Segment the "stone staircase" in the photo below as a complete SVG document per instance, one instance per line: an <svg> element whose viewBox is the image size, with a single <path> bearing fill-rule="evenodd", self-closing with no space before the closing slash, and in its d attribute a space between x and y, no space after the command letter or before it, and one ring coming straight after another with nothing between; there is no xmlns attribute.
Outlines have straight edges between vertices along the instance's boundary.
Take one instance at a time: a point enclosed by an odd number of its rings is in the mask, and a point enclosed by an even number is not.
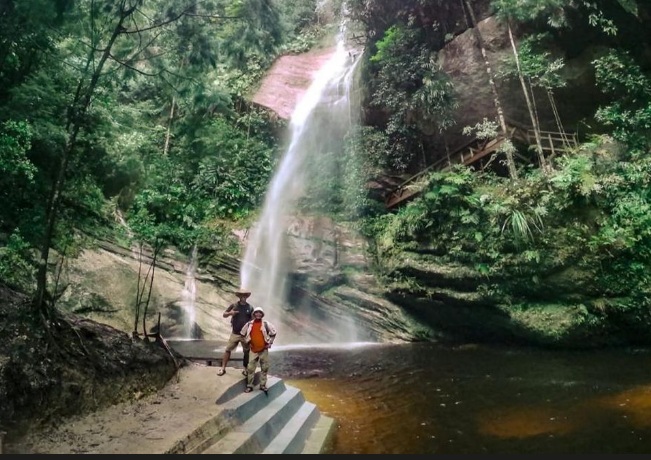
<svg viewBox="0 0 651 460"><path fill-rule="evenodd" d="M174 454L313 454L327 453L335 427L334 419L322 414L314 404L306 401L299 389L286 385L283 380L269 375L267 383L268 392L258 391L259 372L254 379L256 387L252 393L244 393L242 380L233 384L215 401L222 409L220 413L205 422L191 433L176 442L174 446L165 453Z"/></svg>

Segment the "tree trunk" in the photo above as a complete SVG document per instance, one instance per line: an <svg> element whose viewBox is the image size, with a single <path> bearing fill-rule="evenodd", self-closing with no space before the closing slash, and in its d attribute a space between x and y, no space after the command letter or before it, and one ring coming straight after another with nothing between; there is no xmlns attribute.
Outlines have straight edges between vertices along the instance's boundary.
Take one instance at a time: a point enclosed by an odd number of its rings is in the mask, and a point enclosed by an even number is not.
<svg viewBox="0 0 651 460"><path fill-rule="evenodd" d="M173 96L170 111L166 133L163 153L166 157L169 151L171 132L175 111L175 102L176 98Z"/></svg>
<svg viewBox="0 0 651 460"><path fill-rule="evenodd" d="M471 26L479 45L488 77L490 86L493 96L493 100L496 110L499 123L502 130L502 134L506 139L508 136L508 132L498 91L494 79L492 69L489 62L482 35L479 31L473 9L467 0L462 0L462 8L464 4L471 20ZM509 175L512 179L518 179L517 171L513 154L509 149L505 153L507 160L507 164Z"/></svg>
<svg viewBox="0 0 651 460"><path fill-rule="evenodd" d="M529 90L523 76L520 65L519 56L509 21L507 21L507 27L510 41L515 60L518 75L522 88L534 132L536 144L536 149L541 170L542 170L545 175L548 173L541 140L540 129L538 119L534 112L533 105L529 94Z"/></svg>
<svg viewBox="0 0 651 460"><path fill-rule="evenodd" d="M150 302L153 289L154 278L156 265L157 261L157 257L163 245L157 242L156 241L153 257L151 264L151 276L149 282L147 299L144 305L142 319L143 337L147 337L146 320L148 309ZM160 335L160 330L158 332Z"/></svg>
<svg viewBox="0 0 651 460"><path fill-rule="evenodd" d="M144 286L147 280L142 278L142 266L143 248L143 244L144 243L140 242L139 247L139 255L138 262L139 260L138 271L137 286L135 303L134 312L134 326L132 334L133 337L137 337L139 332L137 332L140 314L142 296L144 292ZM143 287L141 290L141 283Z"/></svg>
<svg viewBox="0 0 651 460"><path fill-rule="evenodd" d="M68 133L68 137L62 153L57 173L51 189L46 210L45 227L36 277L37 287L34 299L34 307L47 317L50 315L45 301L47 289L47 264L55 226L58 215L59 207L66 180L67 166L77 144L77 139L80 132L84 117L87 113L104 66L110 55L113 46L118 36L125 30L123 24L126 18L130 16L135 10L136 6L121 10L120 18L116 25L99 61L95 67L87 87L84 88L84 79L79 81L75 95L68 111L66 129ZM89 63L92 58L92 53L89 57Z"/></svg>
<svg viewBox="0 0 651 460"><path fill-rule="evenodd" d="M568 150L572 145L564 129L560 115L557 106L555 102L555 98L553 92L551 88L547 87L546 89L549 101L554 115L555 121L563 142L563 146Z"/></svg>

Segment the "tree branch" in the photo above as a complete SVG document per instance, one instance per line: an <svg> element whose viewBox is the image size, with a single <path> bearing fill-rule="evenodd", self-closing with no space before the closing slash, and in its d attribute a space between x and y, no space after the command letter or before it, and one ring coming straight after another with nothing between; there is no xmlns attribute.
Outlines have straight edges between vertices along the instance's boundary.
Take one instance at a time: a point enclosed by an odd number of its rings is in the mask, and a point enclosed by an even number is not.
<svg viewBox="0 0 651 460"><path fill-rule="evenodd" d="M146 76L153 77L158 75L160 74L154 73L149 73L141 70L129 64L128 61L122 61L111 54L110 56L112 60L120 65L132 70L141 75Z"/></svg>

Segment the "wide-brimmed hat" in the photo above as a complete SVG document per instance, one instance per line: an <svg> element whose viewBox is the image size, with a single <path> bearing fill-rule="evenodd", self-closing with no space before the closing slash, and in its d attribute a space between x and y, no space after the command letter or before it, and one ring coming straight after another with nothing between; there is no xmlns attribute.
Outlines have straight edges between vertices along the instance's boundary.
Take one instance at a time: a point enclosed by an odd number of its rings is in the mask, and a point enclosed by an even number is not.
<svg viewBox="0 0 651 460"><path fill-rule="evenodd" d="M244 288L239 288L239 289L235 291L235 295L238 296L242 296L247 297L251 295L251 292L248 290Z"/></svg>

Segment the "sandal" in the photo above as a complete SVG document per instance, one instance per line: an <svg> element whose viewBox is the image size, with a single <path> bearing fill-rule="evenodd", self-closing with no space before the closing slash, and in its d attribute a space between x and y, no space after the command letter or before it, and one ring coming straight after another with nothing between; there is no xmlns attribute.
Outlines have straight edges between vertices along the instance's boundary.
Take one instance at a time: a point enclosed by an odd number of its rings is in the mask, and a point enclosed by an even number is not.
<svg viewBox="0 0 651 460"><path fill-rule="evenodd" d="M249 387L246 387L244 391L245 393L249 393L253 391L253 388Z"/></svg>
<svg viewBox="0 0 651 460"><path fill-rule="evenodd" d="M266 386L262 385L258 388L262 391L267 392L268 390Z"/></svg>
<svg viewBox="0 0 651 460"><path fill-rule="evenodd" d="M220 368L219 370L218 368L217 375L220 376L221 376L225 374L225 369Z"/></svg>

